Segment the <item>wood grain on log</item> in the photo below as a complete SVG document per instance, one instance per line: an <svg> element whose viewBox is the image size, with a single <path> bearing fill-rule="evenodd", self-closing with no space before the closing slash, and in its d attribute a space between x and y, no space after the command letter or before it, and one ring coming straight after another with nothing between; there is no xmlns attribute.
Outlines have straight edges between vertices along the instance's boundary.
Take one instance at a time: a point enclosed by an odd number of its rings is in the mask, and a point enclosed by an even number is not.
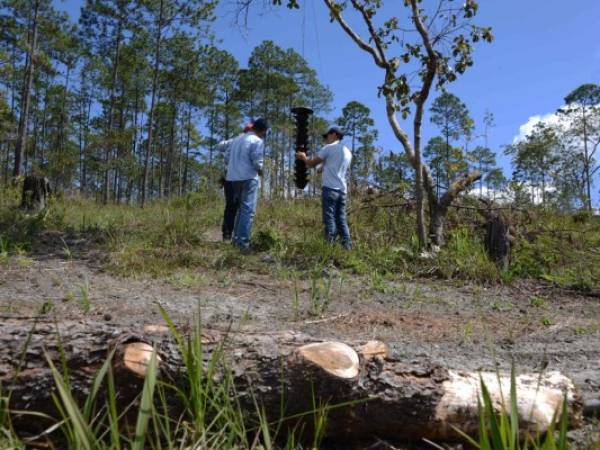
<svg viewBox="0 0 600 450"><path fill-rule="evenodd" d="M477 429L479 382L481 376L486 383L496 404L507 401L510 379L493 374L453 371L428 361L404 361L390 356L384 344L375 341L367 343L316 342L309 336L296 332L262 333L226 332L202 329L203 360L207 364L214 352L223 350L223 361L235 384L235 395L249 419L255 419L256 401L264 407L269 420L277 421L284 417L296 416L291 427L304 420L308 430L313 417L296 417L314 409L315 405L329 405L326 436L340 440L368 439L375 436L389 440L454 439L458 438L453 426L473 434ZM184 388L188 381L177 346L163 326L125 327L104 322L64 320L57 322L43 320L7 319L0 326L0 384L11 393L11 409L38 411L56 415L50 396L54 390L54 381L44 355L58 362L63 354L70 373L70 384L77 399L84 398L96 373L110 352L114 351L114 372L119 398L128 402L141 392L145 370L153 349L158 352L160 376L168 379L170 383ZM580 423L582 405L571 380L557 373L523 375L518 378L518 406L521 423L531 429L543 431L548 427L565 394L568 398L571 427ZM32 431L36 424L16 420L18 429Z"/></svg>

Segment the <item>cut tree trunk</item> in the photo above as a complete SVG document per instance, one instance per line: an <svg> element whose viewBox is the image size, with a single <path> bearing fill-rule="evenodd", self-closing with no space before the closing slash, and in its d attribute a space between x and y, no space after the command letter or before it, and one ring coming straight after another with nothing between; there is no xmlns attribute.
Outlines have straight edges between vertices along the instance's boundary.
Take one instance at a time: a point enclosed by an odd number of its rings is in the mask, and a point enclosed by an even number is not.
<svg viewBox="0 0 600 450"><path fill-rule="evenodd" d="M515 239L510 233L509 221L500 213L492 210L492 202L482 199L479 200L487 207L484 209L478 209L479 213L487 220L485 225L486 231L484 242L484 246L489 257L502 271L508 270L510 261L511 242Z"/></svg>
<svg viewBox="0 0 600 450"><path fill-rule="evenodd" d="M249 421L256 419L256 401L266 412L269 420L275 421L314 410L315 405L328 405L326 437L340 441L379 438L393 440L417 440L422 438L452 440L459 438L453 427L475 434L478 426L478 399L481 377L487 385L496 406L508 403L510 378L492 373L478 373L450 370L430 361L406 361L390 356L386 346L376 341L365 343L316 342L309 336L294 332L263 333L218 331L206 329L201 334L204 362L207 366L212 354L222 351L223 367L227 367L235 386L235 395ZM118 400L125 406L141 392L144 374L152 353L156 348L161 379L185 389L188 382L180 354L166 327L158 325L126 327L104 322L66 320L56 321L28 318L4 317L0 327L0 383L10 395L10 410L39 411L59 417L50 396L55 390L53 377L46 358L53 360L58 368L67 367L74 396L82 402L94 377L110 352L114 350L113 367ZM570 425L577 426L581 419L582 404L572 382L560 373L520 375L517 379L518 407L521 427L542 431L549 426L565 395L568 400ZM14 422L18 432L35 432L49 424L16 416ZM309 434L314 418L311 414L285 421L290 427L303 426ZM217 379L223 376L222 371L216 375ZM173 418L179 413L174 408Z"/></svg>
<svg viewBox="0 0 600 450"><path fill-rule="evenodd" d="M511 238L508 225L500 215L494 215L489 216L486 226L486 234L484 244L489 257L503 271L508 270L509 266L511 242Z"/></svg>
<svg viewBox="0 0 600 450"><path fill-rule="evenodd" d="M22 192L21 207L31 211L39 212L45 208L47 203L48 198L51 193L50 181L45 177L31 175L27 175L24 180Z"/></svg>

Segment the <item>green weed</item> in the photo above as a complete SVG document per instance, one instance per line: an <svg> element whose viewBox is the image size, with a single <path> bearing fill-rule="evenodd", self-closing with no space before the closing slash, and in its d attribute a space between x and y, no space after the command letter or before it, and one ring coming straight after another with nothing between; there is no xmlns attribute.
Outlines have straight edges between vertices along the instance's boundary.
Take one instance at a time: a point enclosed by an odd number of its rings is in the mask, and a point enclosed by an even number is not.
<svg viewBox="0 0 600 450"><path fill-rule="evenodd" d="M79 300L82 307L84 313L87 314L91 311L91 306L92 308L90 297L90 286L88 278L86 277L83 283L79 287Z"/></svg>
<svg viewBox="0 0 600 450"><path fill-rule="evenodd" d="M497 267L487 256L482 244L470 236L467 228L460 228L451 232L450 238L445 246L440 253L437 260L437 267L440 273L446 278L466 278L475 281L483 282L490 281L498 281L500 275Z"/></svg>
<svg viewBox="0 0 600 450"><path fill-rule="evenodd" d="M540 308L546 307L547 303L543 298L535 296L533 296L529 298L529 305L533 307Z"/></svg>
<svg viewBox="0 0 600 450"><path fill-rule="evenodd" d="M309 314L315 316L319 316L325 312L331 301L331 278L327 276L324 277L314 274L310 280L309 303Z"/></svg>
<svg viewBox="0 0 600 450"><path fill-rule="evenodd" d="M208 280L205 274L199 273L187 270L182 270L184 271L179 271L168 277L168 281L176 288L192 288L207 285Z"/></svg>

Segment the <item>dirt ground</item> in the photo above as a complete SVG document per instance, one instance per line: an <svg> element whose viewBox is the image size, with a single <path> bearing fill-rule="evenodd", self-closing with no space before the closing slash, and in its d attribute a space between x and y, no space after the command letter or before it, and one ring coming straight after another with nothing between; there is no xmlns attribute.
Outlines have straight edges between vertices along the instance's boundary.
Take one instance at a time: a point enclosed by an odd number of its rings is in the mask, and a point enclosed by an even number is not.
<svg viewBox="0 0 600 450"><path fill-rule="evenodd" d="M562 370L573 378L587 402L600 401L600 299L551 287L537 281L519 281L510 286L497 285L486 287L467 283L424 279L407 280L399 279L376 285L367 279L345 275L332 268L325 271L317 284L307 280L294 281L281 276L236 270L184 271L164 279L120 277L102 270L102 255L73 238L64 245L45 245L57 241L57 236L46 236L32 254L12 257L0 267L0 313L25 314L45 310L63 317L85 314L123 324L131 322L158 323L162 321L156 305L160 303L177 322L185 322L199 312L204 323L213 327L237 326L241 328L265 330L286 329L299 330L316 337L340 340L378 339L388 343L395 354L408 360L432 359L450 368L484 369L509 368L514 359L518 371ZM583 448L600 439L600 422L591 419L584 429L571 434ZM271 263L269 256L257 256L265 267Z"/></svg>

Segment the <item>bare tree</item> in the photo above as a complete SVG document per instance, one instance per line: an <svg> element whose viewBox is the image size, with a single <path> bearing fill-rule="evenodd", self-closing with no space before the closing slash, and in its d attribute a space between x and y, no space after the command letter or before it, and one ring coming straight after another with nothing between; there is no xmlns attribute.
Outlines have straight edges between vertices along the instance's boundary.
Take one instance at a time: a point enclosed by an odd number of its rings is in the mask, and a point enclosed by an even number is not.
<svg viewBox="0 0 600 450"><path fill-rule="evenodd" d="M337 22L359 48L371 55L375 65L383 70L383 82L378 91L385 100L388 121L396 137L400 142L415 172L415 190L417 205L417 229L420 247L424 248L427 244L424 215L424 196L427 196L429 207L429 236L433 245L438 246L443 245L443 226L447 210L457 196L480 178L481 174L477 171L460 176L452 182L441 196L437 195L429 167L421 159L421 131L425 106L432 89L442 89L448 83L453 81L473 64L472 57L473 43L482 40L490 42L494 39L490 28L470 24L478 9L477 1L468 0L459 7L449 0L440 0L431 8L424 8L421 0L405 0L398 16L382 16L389 11L380 0L324 0L333 21ZM398 113L405 119L412 115L412 140L400 123ZM347 21L345 13L357 16ZM291 1L288 7L295 7ZM350 22L358 24L351 27Z"/></svg>

